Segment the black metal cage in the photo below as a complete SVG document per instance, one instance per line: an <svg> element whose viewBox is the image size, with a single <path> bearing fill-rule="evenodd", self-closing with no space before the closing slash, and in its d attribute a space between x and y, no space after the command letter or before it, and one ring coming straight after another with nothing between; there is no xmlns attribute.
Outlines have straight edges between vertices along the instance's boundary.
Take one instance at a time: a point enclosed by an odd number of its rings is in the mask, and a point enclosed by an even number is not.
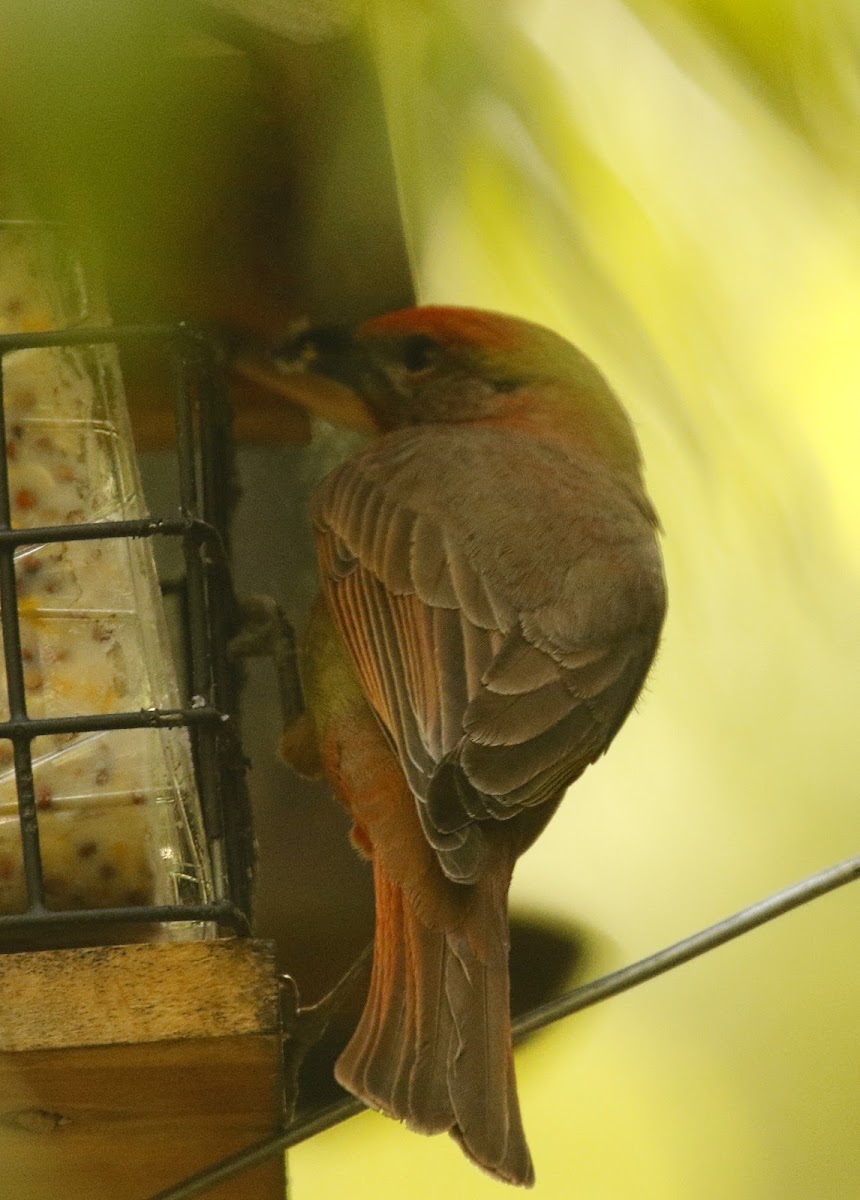
<svg viewBox="0 0 860 1200"><path fill-rule="evenodd" d="M230 422L218 340L204 331L182 323L171 325L133 325L0 335L0 439L8 445L3 399L3 366L5 355L21 349L114 346L119 350L149 345L168 355L173 367L179 511L133 519L21 528L12 526L7 454L0 452L0 604L10 719L0 722L0 738L11 739L18 801L27 910L0 916L0 938L44 931L194 921L212 922L240 933L249 933L253 840L238 726L237 683L227 652L235 608L228 563L228 523L231 491ZM183 726L188 731L213 879L213 895L209 902L54 910L47 907L33 774L32 741L40 735ZM182 597L185 693L181 707L85 715L33 717L28 714L15 557L24 546L112 538L170 539L181 546L184 575L166 586Z"/></svg>

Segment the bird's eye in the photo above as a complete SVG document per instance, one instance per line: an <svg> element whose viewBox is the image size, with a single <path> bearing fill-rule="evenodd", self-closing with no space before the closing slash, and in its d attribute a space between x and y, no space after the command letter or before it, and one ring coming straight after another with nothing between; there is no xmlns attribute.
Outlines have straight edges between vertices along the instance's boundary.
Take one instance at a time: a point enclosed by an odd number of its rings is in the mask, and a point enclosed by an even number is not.
<svg viewBox="0 0 860 1200"><path fill-rule="evenodd" d="M407 370L414 373L422 372L433 365L441 348L439 343L429 335L421 334L416 334L407 338L403 344L401 354L402 361Z"/></svg>

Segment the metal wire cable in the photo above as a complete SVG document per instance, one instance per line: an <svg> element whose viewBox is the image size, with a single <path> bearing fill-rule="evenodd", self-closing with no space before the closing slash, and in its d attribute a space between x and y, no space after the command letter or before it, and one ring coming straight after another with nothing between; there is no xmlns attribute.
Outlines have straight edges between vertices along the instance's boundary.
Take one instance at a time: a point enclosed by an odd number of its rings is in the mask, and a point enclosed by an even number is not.
<svg viewBox="0 0 860 1200"><path fill-rule="evenodd" d="M797 908L860 878L860 858L858 854L775 893L725 919L627 966L579 987L525 1014L514 1022L514 1035L517 1039L548 1026L560 1019L628 990L681 965ZM245 1170L360 1113L365 1107L361 1101L350 1097L295 1123L286 1131L270 1137L153 1196L149 1200L191 1200Z"/></svg>

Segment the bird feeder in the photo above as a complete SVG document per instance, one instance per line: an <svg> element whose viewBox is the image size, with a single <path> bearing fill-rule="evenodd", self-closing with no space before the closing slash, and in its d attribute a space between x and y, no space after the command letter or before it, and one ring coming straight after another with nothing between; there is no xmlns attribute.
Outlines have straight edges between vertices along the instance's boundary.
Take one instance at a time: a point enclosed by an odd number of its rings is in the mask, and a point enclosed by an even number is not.
<svg viewBox="0 0 860 1200"><path fill-rule="evenodd" d="M21 1200L112 1194L143 1197L279 1126L283 1113L278 988L271 945L250 940L251 833L236 720L236 687L226 651L234 603L228 568L229 424L215 346L203 335L185 326L112 326L95 298L98 285L55 226L15 220L0 226L0 297L2 384L0 479L0 598L5 685L0 687L0 975L5 996L0 1029L0 1148L6 1181ZM121 349L142 342L158 347L173 365L178 505L170 514L149 514L143 499L122 387ZM177 543L184 571L166 590L184 620L180 671L174 664L153 546L158 540ZM222 1195L283 1195L283 1166L277 1159L225 1188Z"/></svg>
<svg viewBox="0 0 860 1200"><path fill-rule="evenodd" d="M20 1200L81 1200L103 1195L144 1200L280 1129L285 1112L281 990L273 943L251 937L254 847L239 726L237 672L227 650L238 624L231 572L230 516L234 498L234 442L284 446L309 438L308 414L234 374L228 404L224 370L237 339L267 338L300 313L347 320L411 301L412 291L376 81L353 40L321 39L289 40L290 3L269 28L238 4L179 3L141 7L135 0L95 0L40 17L28 0L12 0L4 17L0 115L0 405L5 456L0 455L0 609L4 682L0 682L0 1145L0 1185ZM286 1184L280 1155L211 1190L213 1197L282 1197ZM350 199L351 224L331 219L342 204L342 184L360 168L367 196ZM140 449L158 457L158 488L142 487Z"/></svg>

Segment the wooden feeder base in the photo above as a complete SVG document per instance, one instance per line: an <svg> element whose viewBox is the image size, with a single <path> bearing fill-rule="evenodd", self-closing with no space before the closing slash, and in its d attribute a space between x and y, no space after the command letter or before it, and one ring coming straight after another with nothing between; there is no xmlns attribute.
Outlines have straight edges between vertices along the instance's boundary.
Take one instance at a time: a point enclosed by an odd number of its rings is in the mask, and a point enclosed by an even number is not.
<svg viewBox="0 0 860 1200"><path fill-rule="evenodd" d="M279 1129L284 1111L279 992L271 943L237 939L179 944L150 944L0 955L0 1200L143 1200ZM283 1156L279 1156L211 1190L213 1200L283 1200L286 1190Z"/></svg>

